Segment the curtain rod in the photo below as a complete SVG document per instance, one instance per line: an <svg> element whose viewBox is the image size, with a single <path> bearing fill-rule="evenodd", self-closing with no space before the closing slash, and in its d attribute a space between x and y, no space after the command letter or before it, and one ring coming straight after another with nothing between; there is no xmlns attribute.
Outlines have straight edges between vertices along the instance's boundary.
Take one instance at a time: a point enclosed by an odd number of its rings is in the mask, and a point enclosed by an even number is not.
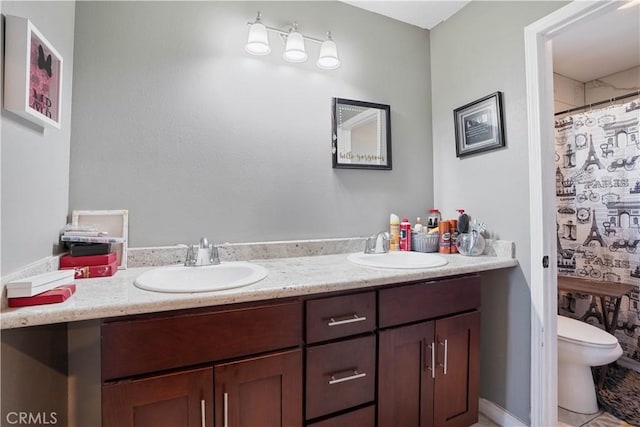
<svg viewBox="0 0 640 427"><path fill-rule="evenodd" d="M635 92L631 93L606 100L593 103L589 104L579 107L577 107L556 113L553 115L555 116L580 110L591 107L614 102L631 97L640 95L640 90Z"/></svg>

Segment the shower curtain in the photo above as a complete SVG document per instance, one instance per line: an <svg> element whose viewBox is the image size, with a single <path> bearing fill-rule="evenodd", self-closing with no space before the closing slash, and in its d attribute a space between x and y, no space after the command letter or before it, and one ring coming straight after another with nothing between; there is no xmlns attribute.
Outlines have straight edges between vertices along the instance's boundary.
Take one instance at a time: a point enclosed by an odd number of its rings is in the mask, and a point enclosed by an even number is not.
<svg viewBox="0 0 640 427"><path fill-rule="evenodd" d="M615 333L624 351L624 355L640 362L640 150L639 126L640 118L640 98L624 104L589 111L557 119L555 123L558 268L559 275L596 280L637 285L630 300L623 299ZM590 297L578 295L563 295L558 302L561 314L579 318L585 315L589 307ZM603 328L596 317L589 317L587 321Z"/></svg>

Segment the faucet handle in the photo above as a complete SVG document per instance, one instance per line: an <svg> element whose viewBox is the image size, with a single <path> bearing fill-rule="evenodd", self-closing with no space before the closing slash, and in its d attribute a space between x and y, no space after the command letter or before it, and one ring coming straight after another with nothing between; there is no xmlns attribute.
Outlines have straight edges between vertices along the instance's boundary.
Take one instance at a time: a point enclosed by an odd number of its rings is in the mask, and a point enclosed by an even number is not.
<svg viewBox="0 0 640 427"><path fill-rule="evenodd" d="M187 252L184 264L186 266L191 266L195 264L197 255L197 251L195 245L188 245Z"/></svg>
<svg viewBox="0 0 640 427"><path fill-rule="evenodd" d="M218 249L216 245L210 244L209 247L210 258L209 260L211 264L216 265L220 264Z"/></svg>
<svg viewBox="0 0 640 427"><path fill-rule="evenodd" d="M365 254L384 253L388 253L389 249L390 234L386 231L382 231L366 239L365 246Z"/></svg>

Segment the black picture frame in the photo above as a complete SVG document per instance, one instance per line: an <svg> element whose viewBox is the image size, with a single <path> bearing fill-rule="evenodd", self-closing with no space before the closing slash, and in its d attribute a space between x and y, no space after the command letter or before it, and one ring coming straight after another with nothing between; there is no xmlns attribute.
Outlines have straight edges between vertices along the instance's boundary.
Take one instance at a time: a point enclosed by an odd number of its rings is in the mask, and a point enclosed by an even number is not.
<svg viewBox="0 0 640 427"><path fill-rule="evenodd" d="M392 164L390 105L340 98L332 98L332 162L333 168L351 169L365 169L392 170Z"/></svg>
<svg viewBox="0 0 640 427"><path fill-rule="evenodd" d="M505 142L503 122L503 96L502 92L498 91L489 95L458 108L454 110L454 115L456 150L457 157L461 158L467 156L500 148L505 146Z"/></svg>

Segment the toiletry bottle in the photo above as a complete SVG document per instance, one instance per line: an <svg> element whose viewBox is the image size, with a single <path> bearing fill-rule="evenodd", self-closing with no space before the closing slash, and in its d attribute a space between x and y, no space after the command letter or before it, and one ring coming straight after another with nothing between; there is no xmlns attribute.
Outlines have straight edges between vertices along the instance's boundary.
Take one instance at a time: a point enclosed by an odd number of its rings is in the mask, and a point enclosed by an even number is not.
<svg viewBox="0 0 640 427"><path fill-rule="evenodd" d="M469 231L470 217L465 213L464 209L457 209L458 214L459 213L457 229L458 233L468 233Z"/></svg>
<svg viewBox="0 0 640 427"><path fill-rule="evenodd" d="M403 219L400 225L400 243L399 241L401 251L411 251L411 228L412 228L411 224L407 218L403 218Z"/></svg>
<svg viewBox="0 0 640 427"><path fill-rule="evenodd" d="M423 230L423 226L420 217L417 217L414 227L413 231L416 233L421 233Z"/></svg>
<svg viewBox="0 0 640 427"><path fill-rule="evenodd" d="M389 251L395 251L399 250L400 226L400 221L399 217L395 214L390 214L390 234Z"/></svg>
<svg viewBox="0 0 640 427"><path fill-rule="evenodd" d="M458 252L456 243L459 232L458 234L457 228L458 220L454 219L451 219L448 221L450 225L450 253L458 253Z"/></svg>
<svg viewBox="0 0 640 427"><path fill-rule="evenodd" d="M435 228L438 228L438 225L441 220L441 215L438 209L431 209L427 218L427 227L430 231L431 230Z"/></svg>
<svg viewBox="0 0 640 427"><path fill-rule="evenodd" d="M439 253L446 254L450 254L450 225L448 221L440 221L438 225L439 231Z"/></svg>

